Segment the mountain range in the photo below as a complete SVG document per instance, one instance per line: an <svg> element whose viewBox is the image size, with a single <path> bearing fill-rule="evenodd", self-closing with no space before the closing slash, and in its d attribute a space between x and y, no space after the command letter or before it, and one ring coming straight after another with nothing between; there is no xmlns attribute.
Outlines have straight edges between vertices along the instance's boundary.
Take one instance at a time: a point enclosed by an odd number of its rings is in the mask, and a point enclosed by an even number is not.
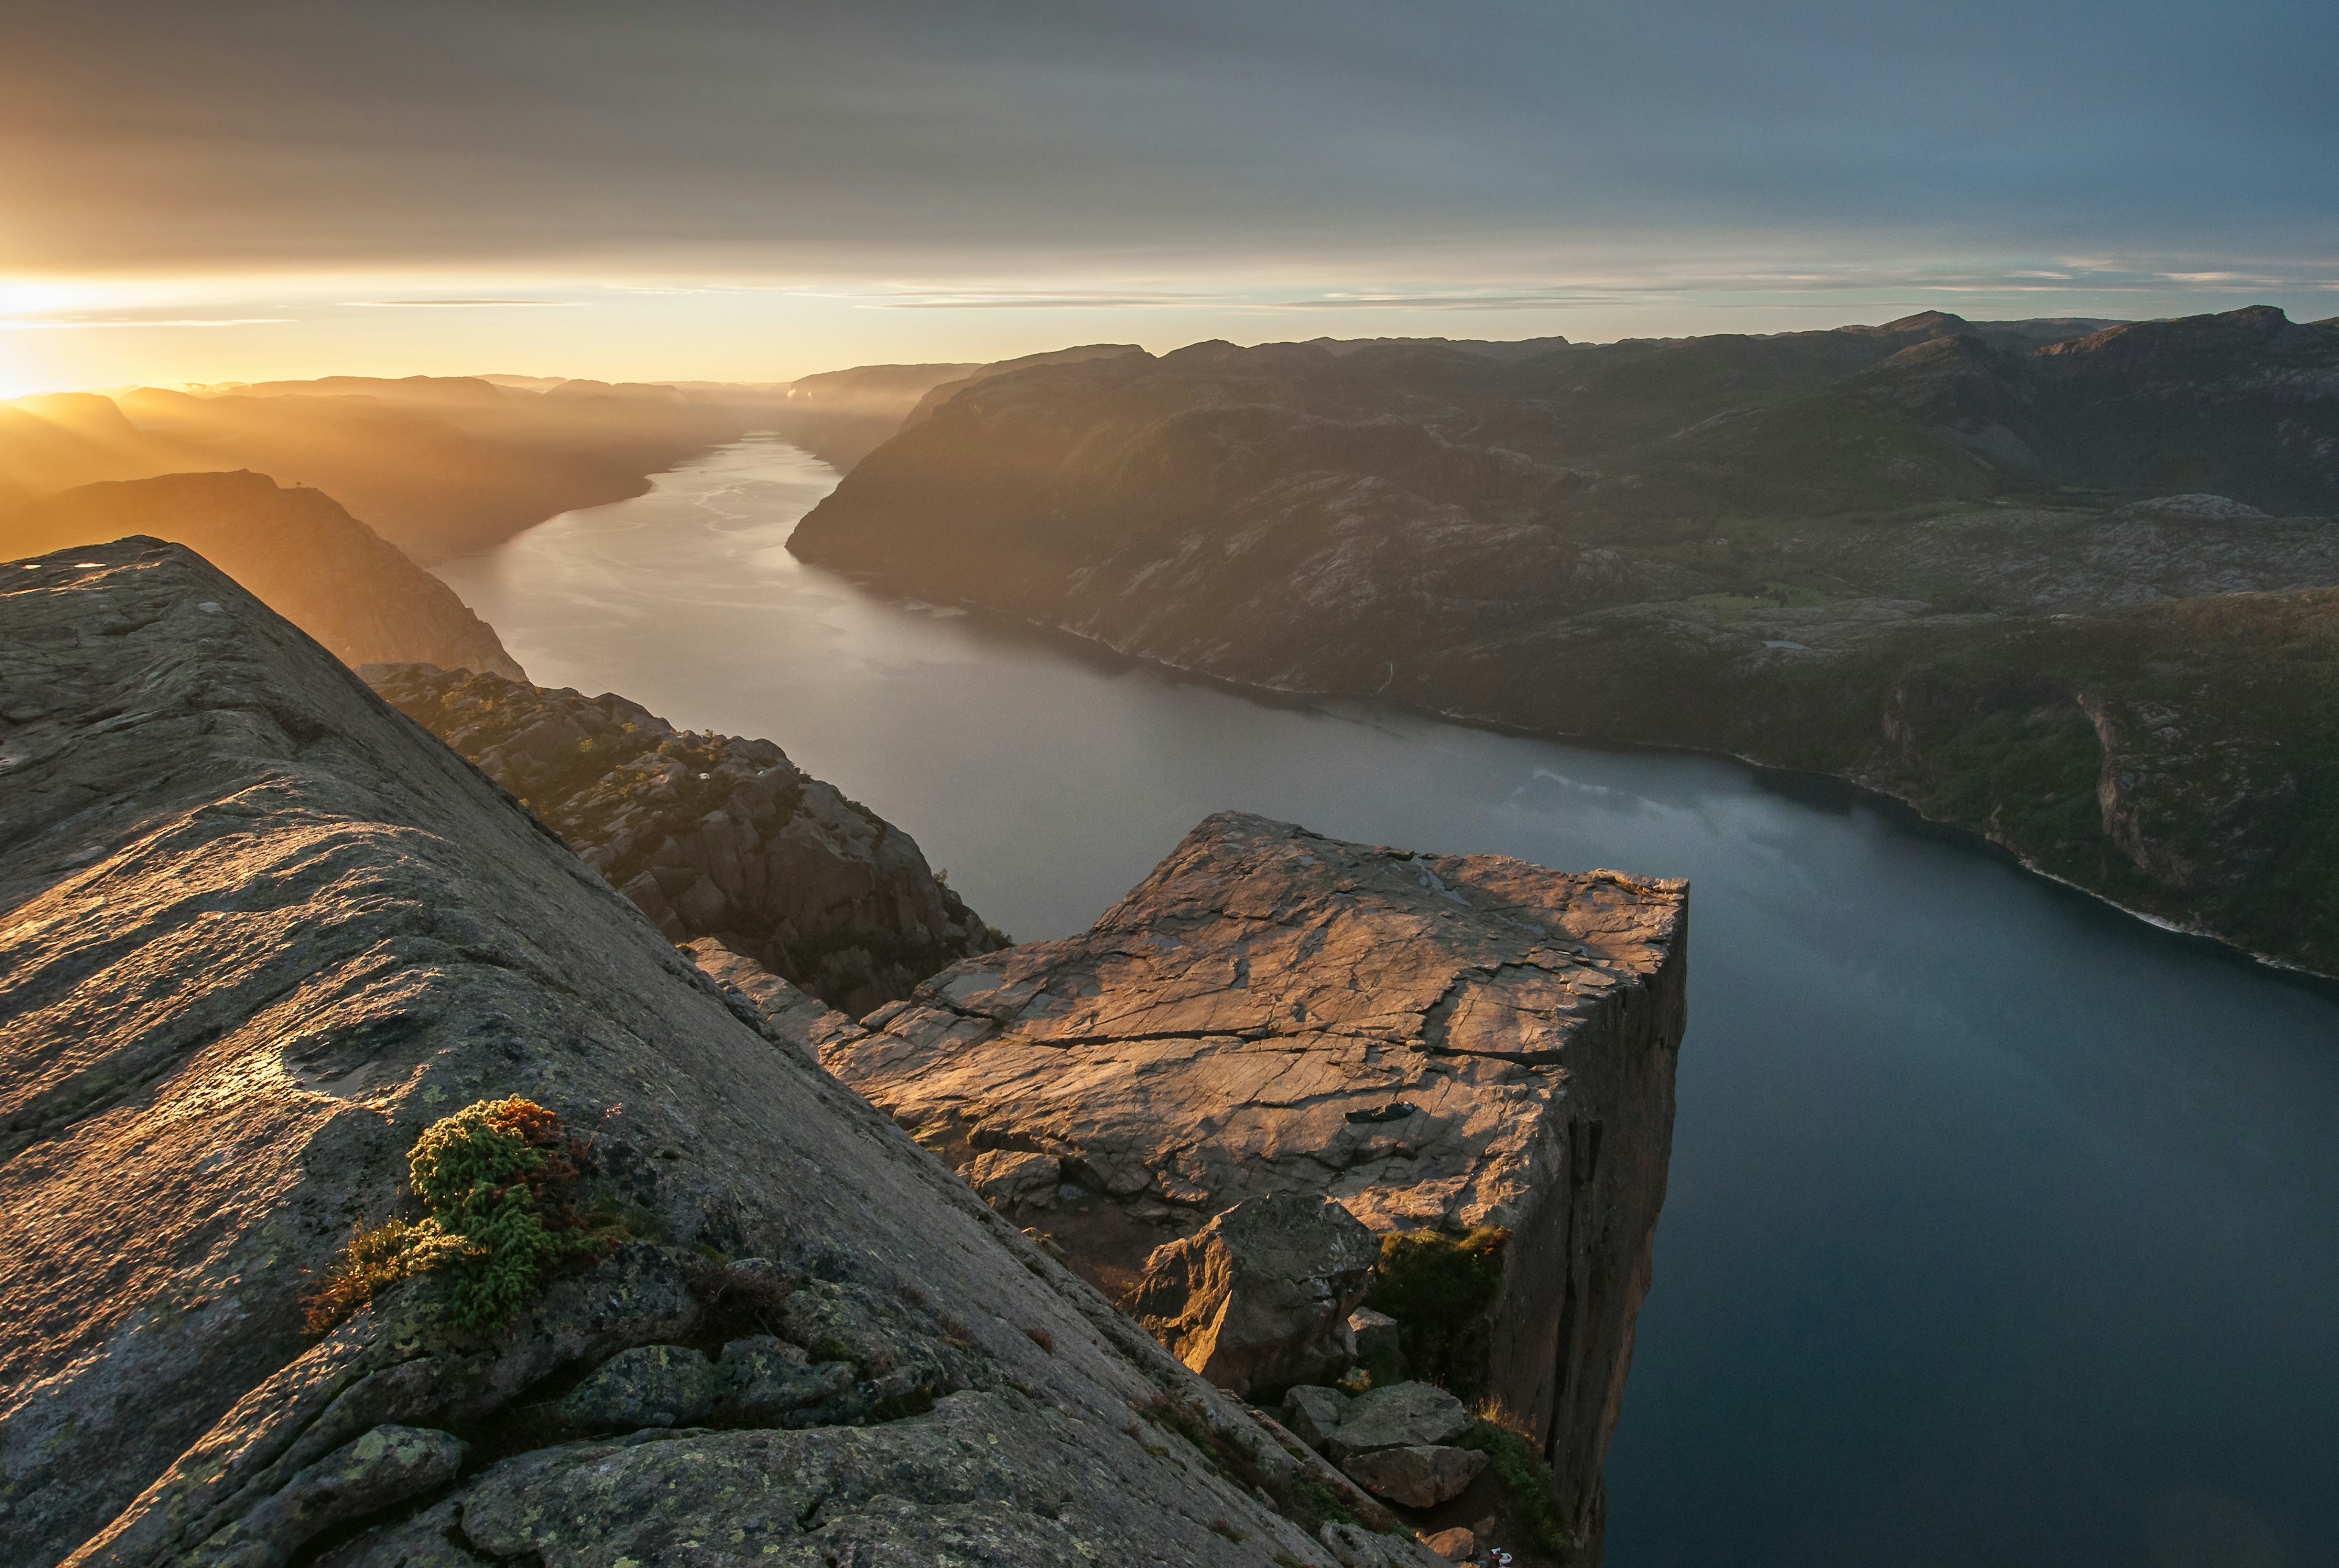
<svg viewBox="0 0 2339 1568"><path fill-rule="evenodd" d="M2036 867L2165 920L2324 972L2339 971L2339 644L2330 606L2339 558L2339 321L2301 324L2265 307L2176 321L1971 322L1939 312L1827 331L1584 345L1218 344L1025 368L972 381L865 458L796 530L792 550L896 589L1067 629L1129 654L1248 685L1374 696L1543 733L1708 750L1850 778L1998 841Z"/></svg>

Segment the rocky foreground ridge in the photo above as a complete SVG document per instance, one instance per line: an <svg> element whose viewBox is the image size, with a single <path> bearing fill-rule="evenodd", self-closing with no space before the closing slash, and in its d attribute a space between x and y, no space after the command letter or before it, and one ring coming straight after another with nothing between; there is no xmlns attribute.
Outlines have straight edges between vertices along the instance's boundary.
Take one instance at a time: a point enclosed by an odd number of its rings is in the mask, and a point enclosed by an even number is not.
<svg viewBox="0 0 2339 1568"><path fill-rule="evenodd" d="M591 1568L689 1564L1386 1564L1434 1562L1342 1474L1183 1368L860 1099L773 1039L529 814L231 580L182 548L136 538L46 557L0 579L0 680L45 694L42 713L0 730L0 1560L15 1563ZM406 1151L460 1107L525 1096L576 1129L580 1202L623 1235L490 1326L467 1328L425 1277L396 1286L318 1339L302 1329L302 1305L358 1226L401 1213Z"/></svg>
<svg viewBox="0 0 2339 1568"><path fill-rule="evenodd" d="M370 666L362 673L380 694L509 790L678 944L711 937L853 1016L910 992L920 981L960 958L1002 947L1005 941L934 875L912 837L826 784L801 773L773 742L679 730L627 699L420 666Z"/></svg>
<svg viewBox="0 0 2339 1568"><path fill-rule="evenodd" d="M1359 1355L1349 1321L1381 1260L1375 1300L1396 1308L1381 1378L1410 1369L1502 1409L1554 1472L1570 1537L1596 1557L1602 1521L1601 1465L1622 1395L1665 1184L1687 960L1687 885L1604 872L1565 874L1500 856L1438 857L1341 843L1252 815L1210 817L1085 934L967 959L853 1029L834 1019L812 1039L827 1066L964 1176L1004 1214L1036 1230L1212 1380L1260 1398L1340 1376ZM1408 1269L1461 1283L1426 1279L1417 1302L1402 1297ZM1483 1273L1483 1295L1456 1299Z"/></svg>
<svg viewBox="0 0 2339 1568"><path fill-rule="evenodd" d="M983 606L1182 668L1276 689L1365 695L1545 733L1709 750L1850 778L2002 843L2036 867L2136 909L2294 964L2339 974L2339 321L2297 324L2267 307L2173 321L1972 323L1940 312L1832 331L1590 345L1266 345L1212 344L1005 373L968 386L866 459L794 532L792 551L927 598Z"/></svg>
<svg viewBox="0 0 2339 1568"><path fill-rule="evenodd" d="M446 587L321 490L279 485L267 475L242 471L187 473L83 486L0 512L0 562L136 535L157 537L193 548L352 666L371 662L419 662L526 679L492 629Z"/></svg>

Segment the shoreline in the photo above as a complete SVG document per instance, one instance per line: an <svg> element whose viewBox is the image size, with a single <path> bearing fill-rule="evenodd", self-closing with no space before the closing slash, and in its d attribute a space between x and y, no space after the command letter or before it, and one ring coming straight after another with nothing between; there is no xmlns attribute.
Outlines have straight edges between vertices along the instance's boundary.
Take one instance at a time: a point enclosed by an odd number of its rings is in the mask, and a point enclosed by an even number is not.
<svg viewBox="0 0 2339 1568"><path fill-rule="evenodd" d="M2028 876L2166 934L2319 994L2339 996L2339 974L2327 973L2273 955L2258 952L2206 927L2186 924L2126 904L2103 892L2043 869L2015 847L1977 830L1929 815L1908 798L1846 775L1783 766L1723 749L1624 740L1531 727L1500 718L1392 698L1380 693L1286 687L1240 681L1115 646L1102 638L1049 622L1007 614L971 600L908 592L869 574L841 569L798 556L807 565L896 601L949 605L999 625L1017 626L1070 642L1091 654L1161 671L1250 700L1280 700L1297 704L1338 702L1377 704L1391 711L1492 734L1624 754L1685 756L1735 763L1762 778L1820 784L1903 819L1904 823L1999 858Z"/></svg>

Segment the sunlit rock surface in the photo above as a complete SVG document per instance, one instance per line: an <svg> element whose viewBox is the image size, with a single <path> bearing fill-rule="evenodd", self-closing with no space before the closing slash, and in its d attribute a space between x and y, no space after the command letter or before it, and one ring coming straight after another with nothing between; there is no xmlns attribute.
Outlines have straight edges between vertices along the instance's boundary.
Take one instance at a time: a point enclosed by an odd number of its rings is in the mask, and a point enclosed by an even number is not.
<svg viewBox="0 0 2339 1568"><path fill-rule="evenodd" d="M1241 1201L1269 1194L1330 1195L1375 1231L1509 1229L1500 1294L1473 1361L1475 1379L1546 1446L1581 1539L1596 1543L1601 1518L1600 1465L1623 1392L1666 1174L1686 973L1686 883L1604 871L1564 874L1508 858L1427 856L1334 841L1253 815L1207 818L1136 889L1081 935L968 959L822 1048L829 1068L992 1195L1019 1224L1045 1229L1106 1289L1127 1291L1150 1252ZM1053 1162L1055 1181L1031 1178L1030 1156Z"/></svg>
<svg viewBox="0 0 2339 1568"><path fill-rule="evenodd" d="M1414 1542L1339 1525L1317 1499L1387 1525L1361 1492L1186 1371L856 1097L779 1043L534 819L258 601L183 548L127 540L9 568L0 586L0 685L45 694L37 715L0 722L0 1560L12 1565L313 1563L346 1568L706 1563L1427 1563ZM427 1280L399 1286L319 1342L302 1333L301 1303L357 1222L397 1213L406 1152L423 1126L476 1099L526 1094L592 1135L590 1193L628 1212L636 1239L549 1287L501 1331L469 1336L450 1327ZM648 1346L576 1401L595 1370Z"/></svg>

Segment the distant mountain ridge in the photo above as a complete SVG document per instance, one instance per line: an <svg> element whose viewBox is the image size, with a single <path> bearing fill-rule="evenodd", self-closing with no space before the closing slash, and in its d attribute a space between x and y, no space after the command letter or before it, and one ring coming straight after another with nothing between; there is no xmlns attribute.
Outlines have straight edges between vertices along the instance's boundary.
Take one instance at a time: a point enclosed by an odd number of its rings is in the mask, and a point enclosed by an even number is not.
<svg viewBox="0 0 2339 1568"><path fill-rule="evenodd" d="M526 674L502 646L496 633L447 587L318 489L280 487L265 475L239 471L177 474L78 487L0 513L0 561L143 535L192 547L351 666L376 662L419 662L524 680Z"/></svg>
<svg viewBox="0 0 2339 1568"><path fill-rule="evenodd" d="M210 388L199 393L143 387L111 396L64 393L0 403L0 507L94 481L245 468L331 492L392 544L423 565L484 548L563 510L627 498L648 488L649 476L750 429L767 427L774 393L742 389L723 395L670 388L564 380L541 391L498 385L479 377L346 377Z"/></svg>
<svg viewBox="0 0 2339 1568"><path fill-rule="evenodd" d="M799 526L792 551L923 597L981 606L1209 676L1278 689L1364 694L1540 731L1719 751L1855 778L1995 839L2058 877L2285 961L2339 973L2339 725L2324 695L2339 678L2339 630L2326 606L2339 577L2339 322L2299 324L2265 307L2166 322L1971 322L1939 312L1828 331L1564 347L1507 362L1439 343L1191 348L1028 369L972 384L869 457Z"/></svg>

